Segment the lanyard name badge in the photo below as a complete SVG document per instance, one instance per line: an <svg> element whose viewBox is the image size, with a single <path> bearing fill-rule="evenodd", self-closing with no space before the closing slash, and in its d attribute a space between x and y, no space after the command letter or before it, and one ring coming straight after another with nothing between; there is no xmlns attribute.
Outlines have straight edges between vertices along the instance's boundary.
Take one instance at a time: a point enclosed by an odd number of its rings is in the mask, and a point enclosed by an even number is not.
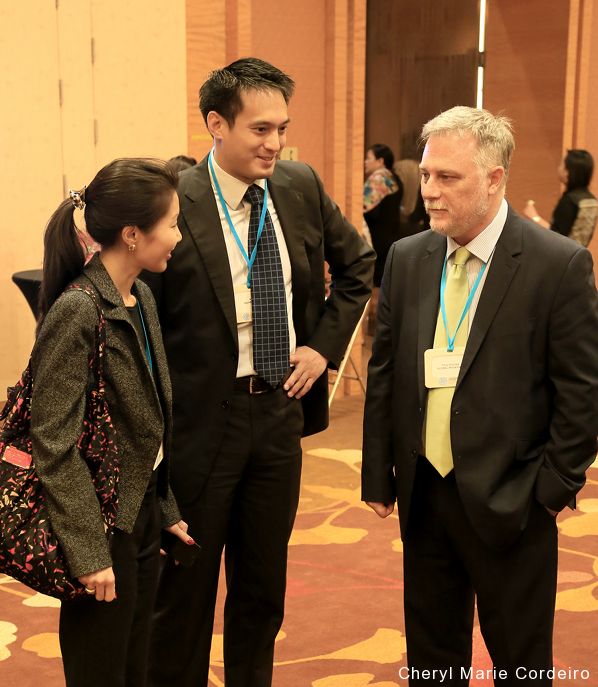
<svg viewBox="0 0 598 687"><path fill-rule="evenodd" d="M208 156L208 164L216 192L228 225L238 247L247 266L248 270L246 285L234 287L235 306L238 324L250 322L252 318L251 295L252 268L255 261L260 240L264 229L268 202L268 192L267 181L264 179L264 197L257 231L256 240L250 257L249 256L237 232L231 217L213 166L213 149Z"/></svg>
<svg viewBox="0 0 598 687"><path fill-rule="evenodd" d="M485 271L487 263L483 264L470 291L462 312L458 320L455 330L451 336L448 330L445 302L445 295L447 276L447 260L445 256L440 287L440 308L444 327L447 339L447 349L429 349L424 352L425 386L430 389L456 386L463 358L465 347L455 347L455 340L460 327L467 315L478 287Z"/></svg>

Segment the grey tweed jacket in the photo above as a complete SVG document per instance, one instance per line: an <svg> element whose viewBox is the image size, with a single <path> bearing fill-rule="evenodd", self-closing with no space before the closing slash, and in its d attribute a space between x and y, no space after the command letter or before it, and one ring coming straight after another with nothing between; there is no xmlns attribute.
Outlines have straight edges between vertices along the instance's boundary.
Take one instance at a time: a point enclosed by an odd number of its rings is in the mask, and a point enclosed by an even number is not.
<svg viewBox="0 0 598 687"><path fill-rule="evenodd" d="M67 291L55 302L45 318L32 353L33 386L31 428L34 463L46 492L51 523L64 551L72 576L77 577L111 566L112 562L98 503L89 472L76 445L81 431L88 385L92 383L88 367L88 356L94 349L98 314L92 299L81 291ZM132 532L160 445L164 440L165 457L159 468L158 489L164 527L178 522L180 515L168 483L168 463L172 429L170 381L154 299L148 287L141 281L135 281L135 289L152 347L155 379L151 374L145 352L145 342L141 341L115 285L96 254L76 282L96 290L106 319L106 347L105 368L106 396L116 433L120 470L118 514L116 527L127 532Z"/></svg>

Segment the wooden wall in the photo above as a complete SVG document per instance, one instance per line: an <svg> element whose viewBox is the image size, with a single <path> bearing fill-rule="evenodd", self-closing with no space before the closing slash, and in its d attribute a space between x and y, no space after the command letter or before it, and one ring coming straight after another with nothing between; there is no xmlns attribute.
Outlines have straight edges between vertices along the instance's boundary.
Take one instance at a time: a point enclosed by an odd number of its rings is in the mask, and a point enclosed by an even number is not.
<svg viewBox="0 0 598 687"><path fill-rule="evenodd" d="M328 191L356 226L361 226L361 206L365 60L365 0L304 0L300 2L273 0L213 0L208 3L187 0L187 38L188 140L189 154L199 159L209 151L211 142L198 108L198 89L211 70L221 67L240 57L253 56L269 61L292 76L296 82L296 93L290 104L291 123L286 146L297 147L300 160L310 163L322 177Z"/></svg>
<svg viewBox="0 0 598 687"><path fill-rule="evenodd" d="M565 98L564 148L583 148L591 151L595 161L595 171L591 186L593 193L598 197L598 129L596 125L598 109L598 0L571 0L569 31L568 71ZM594 258L595 274L598 281L598 229L589 246Z"/></svg>
<svg viewBox="0 0 598 687"><path fill-rule="evenodd" d="M489 0L487 27L485 93L484 106L494 112L503 111L515 121L516 150L507 191L507 198L517 210L521 210L527 199L534 199L539 213L549 221L562 190L557 175L557 168L567 148L587 148L598 162L598 129L595 122L598 109L598 0L525 0ZM595 271L598 277L598 232L589 246L594 255ZM592 191L598 196L598 171L592 183Z"/></svg>
<svg viewBox="0 0 598 687"><path fill-rule="evenodd" d="M516 148L507 190L507 198L517 210L522 210L527 199L534 199L541 215L549 218L560 194L557 169L562 158L569 14L569 1L552 2L548 12L546 0L491 0L488 8L484 107L493 112L502 111L514 120Z"/></svg>
<svg viewBox="0 0 598 687"><path fill-rule="evenodd" d="M398 157L413 154L414 141L424 121L454 104L474 104L478 0L191 0L28 0L18 3L1 2L0 93L7 106L0 110L0 148L3 154L0 189L3 212L0 264L0 399L22 369L33 340L33 317L10 277L15 271L41 266L43 226L69 186L81 187L101 165L118 155L154 155L164 157L186 152L202 158L211 144L198 110L198 88L209 72L241 56L258 55L291 73L298 85L290 109L292 121L287 142L320 173L330 193L353 222L360 226L364 141L390 143ZM598 158L598 0L489 0L485 107L505 111L515 119L517 147L508 196L517 209L531 196L544 216L549 216L560 192L555 170L565 147L586 147ZM598 264L598 234L591 245ZM598 173L592 188L598 194Z"/></svg>
<svg viewBox="0 0 598 687"><path fill-rule="evenodd" d="M456 105L475 105L478 44L478 0L369 0L367 14L366 105L365 137L366 147L374 143L384 143L390 146L397 159L408 157L418 159L417 141L424 123L442 111Z"/></svg>

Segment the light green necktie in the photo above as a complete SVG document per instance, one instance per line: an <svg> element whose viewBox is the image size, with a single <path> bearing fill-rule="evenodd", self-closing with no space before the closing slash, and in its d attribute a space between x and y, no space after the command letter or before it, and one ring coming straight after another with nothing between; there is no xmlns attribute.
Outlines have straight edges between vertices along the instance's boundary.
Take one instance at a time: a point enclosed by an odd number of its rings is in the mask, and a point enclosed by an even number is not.
<svg viewBox="0 0 598 687"><path fill-rule="evenodd" d="M427 404L425 435L425 455L443 478L453 469L453 461L450 434L450 416L454 387L443 387L429 390ZM444 297L448 331L452 335L467 301L469 290L467 271L465 265L471 254L466 248L460 247L455 253L453 265L447 276ZM441 312L439 308L433 347L447 349L447 337ZM468 317L466 314L455 338L455 347L465 347L468 334Z"/></svg>

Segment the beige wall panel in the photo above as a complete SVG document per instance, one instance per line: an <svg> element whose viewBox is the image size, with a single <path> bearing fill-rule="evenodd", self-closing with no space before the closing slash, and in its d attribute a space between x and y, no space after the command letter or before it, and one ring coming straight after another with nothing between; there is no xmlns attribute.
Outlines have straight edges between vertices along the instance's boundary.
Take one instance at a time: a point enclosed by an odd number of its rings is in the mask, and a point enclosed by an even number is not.
<svg viewBox="0 0 598 687"><path fill-rule="evenodd" d="M101 166L116 157L133 156L154 156L166 158L186 152L187 142L186 83L186 41L185 0L91 0L92 16L92 33L95 42L94 87L94 108L97 121L97 165Z"/></svg>
<svg viewBox="0 0 598 687"><path fill-rule="evenodd" d="M350 52L352 73L351 84L349 95L352 104L351 113L350 155L351 161L350 195L347 215L358 229L361 230L363 199L364 167L363 168L364 154L365 88L366 18L366 1L362 0L358 2L354 2L352 24L353 39Z"/></svg>
<svg viewBox="0 0 598 687"><path fill-rule="evenodd" d="M225 63L229 64L240 57L244 57L252 55L252 0L226 0L225 13L226 35L226 54Z"/></svg>
<svg viewBox="0 0 598 687"><path fill-rule="evenodd" d="M579 4L581 0L570 0L570 4L567 45L566 80L565 86L564 101L563 140L563 150L568 149L573 147L574 130L576 125L577 82L578 62L580 10Z"/></svg>
<svg viewBox="0 0 598 687"><path fill-rule="evenodd" d="M348 98L348 14L347 0L335 0L332 6L332 21L333 33L329 38L333 43L332 87L328 94L327 107L333 108L332 129L329 133L332 144L331 152L333 156L332 163L333 178L330 192L344 213L347 211L348 144L347 146L349 105Z"/></svg>
<svg viewBox="0 0 598 687"><path fill-rule="evenodd" d="M211 147L212 141L198 108L198 94L200 85L205 81L209 72L227 65L226 56L226 0L211 0L207 2L200 0L186 0L186 20L187 80L188 154L199 160L205 156Z"/></svg>
<svg viewBox="0 0 598 687"><path fill-rule="evenodd" d="M20 2L0 2L0 25L2 33L0 44L0 103L0 147L2 158L0 202L2 209L0 268L0 400L4 399L6 387L13 384L24 367L33 342L34 320L24 298L10 279L15 271L41 267L43 230L50 214L62 198L62 163L58 79L57 19L54 0L24 0Z"/></svg>
<svg viewBox="0 0 598 687"><path fill-rule="evenodd" d="M546 10L546 0L501 0L490 2L486 38L487 66L485 73L485 89L484 106L492 112L502 111L514 120L517 149L514 158L507 193L508 198L516 210L520 211L528 198L534 199L541 215L549 218L560 194L557 169L562 153L565 88L569 18L569 1L550 2L550 11Z"/></svg>
<svg viewBox="0 0 598 687"><path fill-rule="evenodd" d="M586 0L586 20L584 40L584 46L587 84L585 112L583 114L585 120L583 128L583 141L579 141L578 145L589 150L593 155L598 166L598 69L598 0ZM598 196L598 169L596 169L592 184L593 192Z"/></svg>
<svg viewBox="0 0 598 687"><path fill-rule="evenodd" d="M63 153L65 184L66 188L79 189L90 182L97 170L96 153L94 142L93 81L92 58L91 9L89 0L60 0L57 13L59 70L62 86L62 102L61 113L63 136Z"/></svg>

